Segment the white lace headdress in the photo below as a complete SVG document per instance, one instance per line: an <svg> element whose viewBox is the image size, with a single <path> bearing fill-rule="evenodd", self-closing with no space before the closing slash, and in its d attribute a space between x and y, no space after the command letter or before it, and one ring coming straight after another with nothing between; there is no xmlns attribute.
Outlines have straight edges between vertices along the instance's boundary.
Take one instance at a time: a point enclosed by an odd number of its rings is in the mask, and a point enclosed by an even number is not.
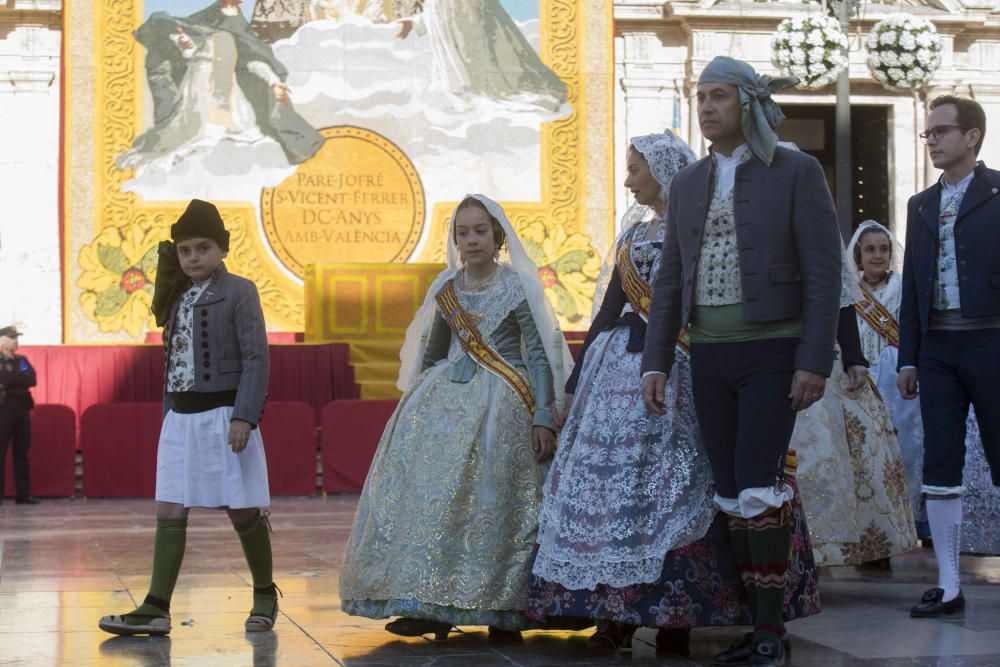
<svg viewBox="0 0 1000 667"><path fill-rule="evenodd" d="M901 271L903 258L903 249L893 233L885 226L874 220L869 219L861 222L856 230L849 243L847 251L851 261L851 266L854 270L857 277L863 272L855 259L855 249L860 242L862 234L866 231L872 229L876 229L887 235L890 241L891 251L890 267L892 271L897 273Z"/></svg>
<svg viewBox="0 0 1000 667"><path fill-rule="evenodd" d="M507 262L503 262L517 274L543 345L552 374L556 402L562 408L565 382L572 367L572 358L555 314L545 294L535 264L531 261L503 209L496 201L482 195L472 194L461 199L474 198L483 204L491 215L499 222L505 234ZM454 232L458 208L451 215L448 237L448 266L433 282L424 301L407 329L404 343L400 353L401 364L397 387L404 392L410 390L421 370L423 356L436 311L436 295L462 266Z"/></svg>
<svg viewBox="0 0 1000 667"><path fill-rule="evenodd" d="M659 197L665 203L668 199L670 185L675 174L698 159L696 155L685 142L671 131L633 137L629 145L642 154L649 166L651 174L660 186ZM596 283L592 312L592 319L597 314L613 274L618 247L623 237L634 225L650 219L656 214L651 207L634 202L622 217L619 234L609 250Z"/></svg>

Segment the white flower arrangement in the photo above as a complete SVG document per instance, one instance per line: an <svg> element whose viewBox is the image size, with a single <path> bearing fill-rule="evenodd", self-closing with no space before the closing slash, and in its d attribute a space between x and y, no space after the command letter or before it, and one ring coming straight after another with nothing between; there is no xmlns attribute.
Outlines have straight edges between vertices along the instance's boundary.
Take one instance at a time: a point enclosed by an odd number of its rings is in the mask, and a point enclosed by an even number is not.
<svg viewBox="0 0 1000 667"><path fill-rule="evenodd" d="M781 22L772 37L772 62L786 75L797 76L800 80L799 87L820 88L834 82L848 64L847 55L848 39L836 19L826 16L811 16L786 19Z"/></svg>
<svg viewBox="0 0 1000 667"><path fill-rule="evenodd" d="M867 64L874 78L890 89L913 90L922 88L931 79L941 62L941 41L934 25L931 21L905 14L899 14L875 23L865 45L868 51Z"/></svg>

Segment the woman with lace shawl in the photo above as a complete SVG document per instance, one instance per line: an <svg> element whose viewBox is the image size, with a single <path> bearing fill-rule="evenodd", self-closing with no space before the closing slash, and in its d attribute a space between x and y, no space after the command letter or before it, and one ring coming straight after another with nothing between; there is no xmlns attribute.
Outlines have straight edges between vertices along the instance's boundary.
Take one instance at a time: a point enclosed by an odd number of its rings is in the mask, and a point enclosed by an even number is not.
<svg viewBox="0 0 1000 667"><path fill-rule="evenodd" d="M658 267L665 230L666 197L673 175L697 159L689 148L671 132L633 138L627 156L628 177L625 182L638 203L626 214L622 233L605 268L610 280L583 346L579 363L566 384L568 412L555 416L557 422L565 421L539 518L538 546L529 594L528 616L549 626L585 627L596 623L599 629L589 642L595 647L628 649L636 626L662 628L656 642L663 649L686 655L688 629L695 626L749 624L751 617L729 542L725 518L716 519L711 472L700 438L691 395L690 369L683 335L676 366L667 387L666 415L659 417L647 412L640 399L640 364L645 336L651 279ZM788 577L786 615L789 619L816 613L819 608L815 571L799 504L794 500L793 553Z"/></svg>
<svg viewBox="0 0 1000 667"><path fill-rule="evenodd" d="M916 512L918 535L929 537L920 501L923 463L923 429L918 400L903 400L897 391L898 325L902 283L901 276L902 248L889 229L873 220L866 220L859 225L849 245L862 296L855 306L863 353L872 361L871 373L890 413L898 438L910 501ZM962 551L983 554L1000 554L1000 491L992 484L974 413L971 408L967 426L962 525L960 547Z"/></svg>
<svg viewBox="0 0 1000 667"><path fill-rule="evenodd" d="M799 458L798 481L807 515L815 559L819 566L855 565L866 564L888 569L890 557L904 553L916 546L916 533L900 448L887 408L874 382L869 377L866 357L863 353L855 307L862 297L850 259L845 252L837 343L839 363L835 363L822 398L798 415L790 445Z"/></svg>
<svg viewBox="0 0 1000 667"><path fill-rule="evenodd" d="M521 630L544 476L541 464L556 446L549 404L562 402L562 384L572 359L533 265L499 204L481 195L469 195L460 203L451 219L447 269L438 276L405 336L398 387L405 393L385 429L360 498L339 581L343 611L376 619L401 616L385 628L404 637L431 634L444 640L454 625L489 625L491 636ZM505 244L510 263L496 261Z"/></svg>

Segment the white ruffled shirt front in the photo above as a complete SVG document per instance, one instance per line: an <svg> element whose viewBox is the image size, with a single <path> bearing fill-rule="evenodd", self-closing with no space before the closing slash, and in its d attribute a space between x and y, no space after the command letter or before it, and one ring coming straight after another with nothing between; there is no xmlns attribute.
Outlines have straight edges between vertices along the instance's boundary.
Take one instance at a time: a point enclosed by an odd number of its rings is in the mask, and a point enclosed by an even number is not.
<svg viewBox="0 0 1000 667"><path fill-rule="evenodd" d="M733 191L735 180L735 172L737 168L744 160L749 158L749 144L743 144L734 150L730 156L726 156L717 150L713 150L712 155L716 165L715 184L715 195L721 198L728 196Z"/></svg>

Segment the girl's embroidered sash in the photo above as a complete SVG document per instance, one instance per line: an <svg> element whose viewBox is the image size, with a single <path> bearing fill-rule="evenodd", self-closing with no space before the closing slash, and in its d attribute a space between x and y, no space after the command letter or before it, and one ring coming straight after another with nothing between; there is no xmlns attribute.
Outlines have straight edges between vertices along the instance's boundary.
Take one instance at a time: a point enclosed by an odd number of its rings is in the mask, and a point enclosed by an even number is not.
<svg viewBox="0 0 1000 667"><path fill-rule="evenodd" d="M649 307L651 302L652 292L650 284L643 279L631 259L631 247L634 234L641 224L637 224L630 229L620 243L616 258L616 266L618 270L625 295L634 310L644 321L648 321Z"/></svg>
<svg viewBox="0 0 1000 667"><path fill-rule="evenodd" d="M535 404L531 388L523 376L496 351L482 336L475 322L459 301L451 280L436 294L436 301L442 315L458 339L464 351L484 368L498 376L508 384L525 404L530 414L534 414Z"/></svg>
<svg viewBox="0 0 1000 667"><path fill-rule="evenodd" d="M648 321L648 317L652 294L651 284L645 281L634 264L631 257L631 247L635 232L641 225L637 224L632 227L621 240L616 257L616 266L619 272L624 293L632 308L644 321ZM685 355L689 354L690 340L688 331L686 327L681 329L676 347Z"/></svg>
<svg viewBox="0 0 1000 667"><path fill-rule="evenodd" d="M862 286L862 299L855 304L856 311L871 328L885 339L888 344L895 347L899 347L899 326L897 321L887 309Z"/></svg>

